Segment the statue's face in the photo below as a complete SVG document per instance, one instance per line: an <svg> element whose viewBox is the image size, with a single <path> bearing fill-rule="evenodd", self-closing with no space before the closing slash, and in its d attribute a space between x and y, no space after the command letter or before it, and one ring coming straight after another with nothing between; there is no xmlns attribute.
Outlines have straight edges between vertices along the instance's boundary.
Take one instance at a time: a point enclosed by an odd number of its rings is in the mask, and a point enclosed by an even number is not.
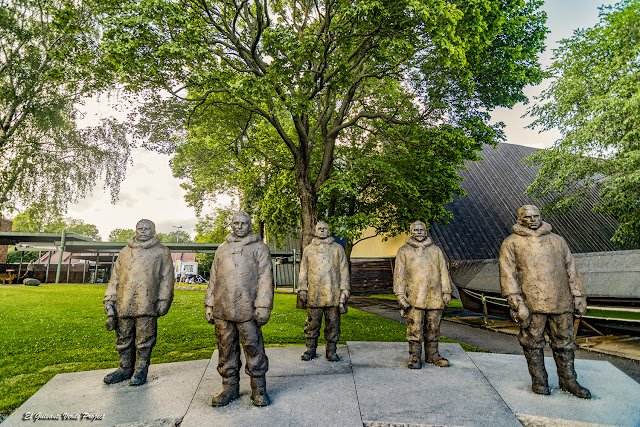
<svg viewBox="0 0 640 427"><path fill-rule="evenodd" d="M422 224L418 223L418 224L413 225L411 229L411 237L415 240L421 242L425 240L426 238L426 227Z"/></svg>
<svg viewBox="0 0 640 427"><path fill-rule="evenodd" d="M231 223L231 227L234 234L238 237L245 237L251 232L252 226L251 218L247 215L241 214L237 214L233 216Z"/></svg>
<svg viewBox="0 0 640 427"><path fill-rule="evenodd" d="M523 209L520 215L519 219L519 223L524 226L530 229L534 230L538 229L541 225L541 217L539 209L532 207L530 208L528 207Z"/></svg>
<svg viewBox="0 0 640 427"><path fill-rule="evenodd" d="M136 239L141 242L147 241L152 238L155 234L155 228L154 224L149 221L144 220L137 223L136 229Z"/></svg>
<svg viewBox="0 0 640 427"><path fill-rule="evenodd" d="M330 231L329 227L326 223L322 222L320 222L316 225L315 232L316 237L323 239L328 238L330 235Z"/></svg>

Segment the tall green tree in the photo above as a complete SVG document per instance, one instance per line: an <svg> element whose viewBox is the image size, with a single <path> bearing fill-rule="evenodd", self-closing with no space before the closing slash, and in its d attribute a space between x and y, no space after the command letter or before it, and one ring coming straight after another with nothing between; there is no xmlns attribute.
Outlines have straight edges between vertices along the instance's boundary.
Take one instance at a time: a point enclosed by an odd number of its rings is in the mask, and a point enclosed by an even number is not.
<svg viewBox="0 0 640 427"><path fill-rule="evenodd" d="M230 224L233 213L233 209L220 209L213 215L207 215L199 220L195 227L196 231L196 236L194 241L198 243L224 243L226 235L230 233ZM199 253L195 255L198 263L198 269L200 274L205 275L209 273L212 265L215 254L205 253Z"/></svg>
<svg viewBox="0 0 640 427"><path fill-rule="evenodd" d="M82 129L77 128L76 121L80 116L76 104L82 103L85 97L108 86L111 78L100 53L98 39L99 18L95 14L91 0L70 1L64 0L0 0L0 209L9 210L34 199L63 205L87 194L100 177L115 198L124 175L129 149L123 125L111 120L104 120L101 125Z"/></svg>
<svg viewBox="0 0 640 427"><path fill-rule="evenodd" d="M156 235L160 240L161 242L166 243L189 243L193 241L190 236L187 232L180 230L174 231L167 233L156 233Z"/></svg>
<svg viewBox="0 0 640 427"><path fill-rule="evenodd" d="M132 229L128 229L116 228L109 233L108 240L110 242L126 242L130 239L135 236L136 232Z"/></svg>
<svg viewBox="0 0 640 427"><path fill-rule="evenodd" d="M521 88L542 78L536 55L543 49L545 15L538 11L540 0L438 0L423 3L412 0L374 1L328 0L324 2L288 0L241 1L191 0L118 1L102 0L111 17L106 20L105 44L128 89L149 93L143 113L153 113L140 121L139 136L169 152L191 136L188 132L169 139L167 129L202 125L207 117L226 118L225 123L234 122L230 128L210 122L206 144L227 146L231 150L249 150L264 164L292 173L301 213L303 247L311 241L318 216L318 194L334 171L335 153L346 130L358 127L372 132L382 125L414 145L427 130L447 125L467 135L470 151L480 148L481 141L500 138L500 125L490 126L488 112L495 106L510 106L525 99ZM154 95L162 87L174 95L174 101ZM172 120L157 120L174 113ZM403 127L418 129L407 133Z"/></svg>
<svg viewBox="0 0 640 427"><path fill-rule="evenodd" d="M12 231L33 232L61 232L66 229L67 232L81 234L97 241L101 240L98 228L95 225L86 223L82 220L64 216L58 211L54 211L48 206L42 203L36 203L31 204L27 209L17 215L13 218Z"/></svg>
<svg viewBox="0 0 640 427"><path fill-rule="evenodd" d="M553 63L549 70L554 78L548 89L544 91L530 112L536 118L531 126L540 126L543 130L560 129L561 137L550 149L541 151L528 160L533 164L542 166L529 191L533 196L553 198L544 208L552 212L562 212L582 203L589 188L595 186L600 189L601 201L594 209L618 218L619 226L613 239L627 247L637 247L640 242L640 0L624 0L615 5L600 8L600 22L591 28L576 30L572 37L561 41L558 49L554 51Z"/></svg>

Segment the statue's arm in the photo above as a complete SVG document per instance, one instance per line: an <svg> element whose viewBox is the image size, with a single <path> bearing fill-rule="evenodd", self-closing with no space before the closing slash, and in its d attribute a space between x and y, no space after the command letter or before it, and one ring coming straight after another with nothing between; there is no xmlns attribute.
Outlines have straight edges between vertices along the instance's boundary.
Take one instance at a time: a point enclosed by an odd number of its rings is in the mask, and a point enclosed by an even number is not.
<svg viewBox="0 0 640 427"><path fill-rule="evenodd" d="M120 257L123 253L120 253L114 265L112 274L104 296L103 302L105 313L112 315L111 313L115 313L115 305L117 292L119 284L120 261Z"/></svg>
<svg viewBox="0 0 640 427"><path fill-rule="evenodd" d="M393 289L397 299L402 309L406 310L406 309L410 308L410 304L406 296L406 285L404 282L405 254L401 247L398 252L396 257Z"/></svg>
<svg viewBox="0 0 640 427"><path fill-rule="evenodd" d="M443 254L441 250L439 252L439 259L441 278L442 293L450 295L452 292L451 281L446 261Z"/></svg>
<svg viewBox="0 0 640 427"><path fill-rule="evenodd" d="M499 254L499 260L500 282L502 296L508 297L510 295L521 295L522 291L521 286L517 279L516 255L513 243L506 239L501 246Z"/></svg>
<svg viewBox="0 0 640 427"><path fill-rule="evenodd" d="M350 281L348 259L347 261L346 253L340 245L338 252L338 260L340 271L340 284L341 294L345 295L345 299L349 297L350 287Z"/></svg>
<svg viewBox="0 0 640 427"><path fill-rule="evenodd" d="M268 248L263 242L256 252L258 267L258 286L257 295L254 303L255 309L253 318L258 326L262 326L268 322L273 306L274 291L272 266L270 253Z"/></svg>
<svg viewBox="0 0 640 427"><path fill-rule="evenodd" d="M298 283L298 290L306 292L308 291L308 276L307 272L308 268L308 261L307 250L303 251L299 268Z"/></svg>
<svg viewBox="0 0 640 427"><path fill-rule="evenodd" d="M522 327L526 327L530 324L531 318L531 313L523 298L521 286L517 279L517 272L515 248L513 243L507 239L503 243L500 249L499 258L500 281L502 296L505 296L510 307L510 314L513 320Z"/></svg>
<svg viewBox="0 0 640 427"><path fill-rule="evenodd" d="M255 307L266 308L271 310L273 306L273 301L274 291L272 266L270 253L268 248L265 244L261 244L256 253L257 257L258 271L258 290L255 302Z"/></svg>
<svg viewBox="0 0 640 427"><path fill-rule="evenodd" d="M214 256L214 259L212 263L210 273L210 277L205 295L205 303L204 301L205 309L205 316L206 320L210 323L214 323L213 316L213 311L214 297L213 292L215 287L216 281L216 265L218 261L217 252Z"/></svg>
<svg viewBox="0 0 640 427"><path fill-rule="evenodd" d="M443 297L443 301L445 308L449 305L451 301L451 294L452 292L451 281L446 261L443 254L441 250L438 251L439 259L441 279L441 285Z"/></svg>
<svg viewBox="0 0 640 427"><path fill-rule="evenodd" d="M160 275L160 287L158 297L157 307L159 316L163 316L167 314L172 302L174 294L174 277L173 262L169 249L165 247L162 252L162 257L163 257Z"/></svg>
<svg viewBox="0 0 640 427"><path fill-rule="evenodd" d="M587 296L581 276L578 270L573 256L565 240L562 238L562 244L565 257L565 262L570 290L574 300L574 312L579 317L583 316L587 310Z"/></svg>
<svg viewBox="0 0 640 427"><path fill-rule="evenodd" d="M586 293L582 279L576 265L575 260L564 238L562 241L563 251L565 255L565 261L566 269L568 277L568 281L571 291L572 295L575 297L582 296L586 296Z"/></svg>

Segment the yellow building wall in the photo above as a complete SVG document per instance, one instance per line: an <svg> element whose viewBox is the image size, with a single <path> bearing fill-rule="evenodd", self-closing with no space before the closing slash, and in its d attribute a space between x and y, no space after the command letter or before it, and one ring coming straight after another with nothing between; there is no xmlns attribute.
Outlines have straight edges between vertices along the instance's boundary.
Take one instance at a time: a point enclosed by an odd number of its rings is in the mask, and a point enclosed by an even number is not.
<svg viewBox="0 0 640 427"><path fill-rule="evenodd" d="M378 236L367 239L356 244L353 248L351 256L353 258L380 258L395 257L398 250L401 246L405 244L405 240L409 237L409 234L405 234L394 237L384 241L382 237ZM370 228L363 233L363 237L366 237L375 235L375 230Z"/></svg>

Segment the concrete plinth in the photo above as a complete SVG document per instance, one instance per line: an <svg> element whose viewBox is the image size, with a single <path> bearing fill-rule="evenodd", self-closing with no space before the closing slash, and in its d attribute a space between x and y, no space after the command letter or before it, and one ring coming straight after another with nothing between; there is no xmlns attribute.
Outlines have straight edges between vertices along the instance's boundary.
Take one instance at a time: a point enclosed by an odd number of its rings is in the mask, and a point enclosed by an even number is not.
<svg viewBox="0 0 640 427"><path fill-rule="evenodd" d="M531 381L524 356L502 354L468 353L470 358L504 400L511 410L526 424L535 423L536 418L556 419L556 424L565 421L588 423L602 425L627 426L640 426L640 385L609 363L590 360L575 360L575 366L579 383L591 391L592 399L581 399L559 389L559 383L554 359L546 356L545 361L551 392L550 396L537 395L531 392Z"/></svg>
<svg viewBox="0 0 640 427"><path fill-rule="evenodd" d="M349 348L362 416L364 422L417 425L484 426L521 426L519 421L473 363L465 351L457 344L440 344L440 354L451 362L451 367L441 368L434 365L425 365L419 370L407 369L409 356L407 343L375 343L375 351L368 342L349 342Z"/></svg>
<svg viewBox="0 0 640 427"><path fill-rule="evenodd" d="M250 398L251 392L248 375L241 373L240 390L241 395L239 399L222 408L215 408L210 405L211 399L220 389L222 380L216 369L218 356L216 350L200 384L190 409L180 427L221 426L250 426L254 427L338 425L342 426L362 427L356 391L346 346L339 346L337 352L341 357L340 362L330 362L324 359L324 347L318 347L318 357L311 361L304 362L299 359L305 347L266 348L269 361L269 370L267 374L267 390L272 402L271 406L258 408L253 405Z"/></svg>
<svg viewBox="0 0 640 427"><path fill-rule="evenodd" d="M101 380L110 370L57 375L2 423L2 427L31 424L36 414L62 418L36 421L38 426L64 426L63 414L97 416L97 420L81 419L73 424L110 425L133 427L210 426L312 426L325 425L382 427L397 426L546 426L570 426L595 425L640 426L640 385L607 362L576 360L579 381L591 390L594 399L584 401L559 390L553 359L546 360L552 392L551 396L540 396L531 392L527 367L523 356L464 352L458 344L440 344L441 354L452 362L448 369L427 365L420 370L407 369L408 343L349 342L346 346L338 346L339 362L329 362L324 359L324 347L318 348L318 358L307 362L299 360L304 347L275 347L267 349L270 368L267 374L267 389L272 401L271 406L260 408L251 405L249 377L241 372L240 398L223 408L210 407L210 400L221 388L221 378L217 372L217 351L210 360L151 365L148 384L131 388L126 382L107 386ZM31 413L31 419L23 420L25 413Z"/></svg>
<svg viewBox="0 0 640 427"><path fill-rule="evenodd" d="M117 384L107 385L103 382L103 377L114 369L100 370L63 374L58 374L29 399L0 425L5 426L31 425L44 426L50 425L63 426L73 421L77 415L80 419L72 424L84 423L94 426L110 426L129 423L154 421L158 425L175 425L186 413L209 360L159 364L152 364L149 369L147 384L136 387L128 386L128 380ZM47 420L49 416L60 419ZM99 419L90 420L91 415Z"/></svg>

